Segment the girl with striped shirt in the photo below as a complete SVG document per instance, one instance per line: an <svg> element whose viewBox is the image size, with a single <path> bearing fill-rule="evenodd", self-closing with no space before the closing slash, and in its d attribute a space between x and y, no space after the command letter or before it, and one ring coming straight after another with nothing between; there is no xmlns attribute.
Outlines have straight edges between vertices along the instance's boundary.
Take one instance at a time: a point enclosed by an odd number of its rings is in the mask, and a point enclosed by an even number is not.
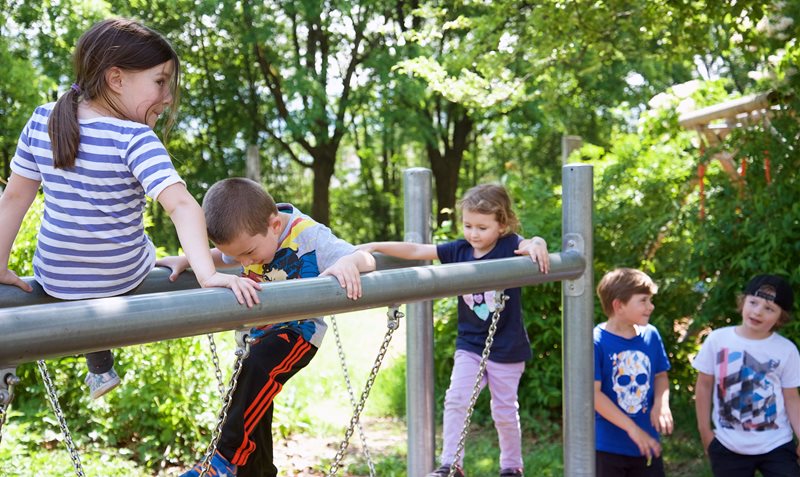
<svg viewBox="0 0 800 477"><path fill-rule="evenodd" d="M44 208L33 265L35 279L49 295L66 300L99 298L120 295L135 289L155 266L155 247L145 233L143 217L147 196L159 202L166 210L174 224L182 246L202 287L226 287L232 290L240 304L257 304L259 285L251 280L217 272L210 256L204 214L175 169L164 146L152 129L166 110L165 135L175 120L181 66L173 47L160 34L136 21L116 18L98 22L79 39L73 58L77 81L56 102L37 107L22 132L11 165L12 173L0 204L0 282L31 291L30 287L8 268L9 253L24 216L42 185ZM86 380L92 398L98 398L119 384L110 350L86 354L89 371Z"/></svg>

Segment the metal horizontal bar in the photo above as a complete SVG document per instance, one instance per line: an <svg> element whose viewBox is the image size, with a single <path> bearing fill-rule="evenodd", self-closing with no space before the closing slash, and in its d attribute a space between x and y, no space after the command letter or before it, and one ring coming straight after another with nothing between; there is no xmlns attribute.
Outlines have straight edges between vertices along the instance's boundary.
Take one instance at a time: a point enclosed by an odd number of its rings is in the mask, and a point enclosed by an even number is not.
<svg viewBox="0 0 800 477"><path fill-rule="evenodd" d="M160 267L152 270L139 287L130 292L125 296L141 295L145 294L193 289L200 287L193 273L189 270L179 275L175 282L170 282L168 278L170 273L169 269ZM15 286L0 285L0 308L3 308L61 302L65 301L48 295L36 281L33 277L23 277L23 280L33 288L33 292L26 292ZM422 261L408 261L375 252L376 265L378 270L382 270L421 265ZM235 274L239 272L240 267L225 269L220 269L219 272Z"/></svg>
<svg viewBox="0 0 800 477"><path fill-rule="evenodd" d="M323 277L266 283L260 292L260 304L251 308L237 304L230 291L223 289L198 289L68 302L61 302L0 309L0 368L40 359L51 358L246 327L439 298L480 291L515 287L576 278L584 272L585 259L575 251L550 254L551 272L545 276L528 257L521 257L441 265L433 265L372 272L362 275L362 296L358 301L349 300L334 277Z"/></svg>

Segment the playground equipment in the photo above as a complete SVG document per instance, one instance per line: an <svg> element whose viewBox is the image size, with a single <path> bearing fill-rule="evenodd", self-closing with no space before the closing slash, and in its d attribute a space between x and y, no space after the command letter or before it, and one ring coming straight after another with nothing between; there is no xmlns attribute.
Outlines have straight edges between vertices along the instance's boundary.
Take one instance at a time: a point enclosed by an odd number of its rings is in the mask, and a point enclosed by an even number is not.
<svg viewBox="0 0 800 477"><path fill-rule="evenodd" d="M246 329L255 326L409 302L407 344L408 476L425 475L434 465L433 356L432 315L428 300L492 289L497 290L562 280L564 377L563 382L564 423L564 472L568 476L594 477L594 428L592 354L593 298L592 259L592 167L584 164L570 164L563 167L562 253L550 253L551 272L544 276L528 257L375 271L362 276L362 299L349 301L334 277L305 279L298 283L273 282L260 291L261 304L248 308L233 304L226 289L189 289L83 301L3 306L9 287L0 288L0 405L7 406L17 365L25 362L214 332ZM413 220L406 219L406 241L430 242L430 170L412 169L405 173L406 204L428 204L428 213ZM418 191L427 188L427 194Z"/></svg>

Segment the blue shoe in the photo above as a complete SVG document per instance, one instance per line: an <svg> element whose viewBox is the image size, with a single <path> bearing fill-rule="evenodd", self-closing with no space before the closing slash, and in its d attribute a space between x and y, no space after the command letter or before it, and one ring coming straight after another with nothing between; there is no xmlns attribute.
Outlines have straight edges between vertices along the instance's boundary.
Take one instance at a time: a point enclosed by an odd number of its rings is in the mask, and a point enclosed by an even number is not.
<svg viewBox="0 0 800 477"><path fill-rule="evenodd" d="M237 466L232 464L223 456L217 451L212 458L206 474L209 477L235 477L237 473ZM180 476L181 477L199 477L202 471L203 460L201 460L190 470Z"/></svg>
<svg viewBox="0 0 800 477"><path fill-rule="evenodd" d="M112 390L120 384L120 378L113 368L107 372L99 374L89 372L85 378L85 382L90 390L90 397L93 399L97 399Z"/></svg>

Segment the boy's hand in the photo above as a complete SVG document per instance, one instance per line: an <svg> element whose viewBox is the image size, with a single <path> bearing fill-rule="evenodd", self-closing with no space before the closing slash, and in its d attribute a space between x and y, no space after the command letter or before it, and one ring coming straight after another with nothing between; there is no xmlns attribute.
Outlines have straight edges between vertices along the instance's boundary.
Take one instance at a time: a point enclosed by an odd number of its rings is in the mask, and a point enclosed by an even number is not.
<svg viewBox="0 0 800 477"><path fill-rule="evenodd" d="M354 255L350 255L341 258L331 266L322 272L319 276L334 276L338 281L341 287L346 289L346 294L349 299L356 300L362 296L360 273L357 267L349 258Z"/></svg>
<svg viewBox="0 0 800 477"><path fill-rule="evenodd" d="M188 259L184 256L168 256L161 259L156 260L155 265L161 267L165 267L170 269L171 273L168 278L170 282L174 282L182 272L189 268L189 264Z"/></svg>
<svg viewBox="0 0 800 477"><path fill-rule="evenodd" d="M30 285L20 278L12 271L8 269L2 269L0 272L0 284L12 285L17 287L21 289L26 292L31 292L32 288Z"/></svg>
<svg viewBox="0 0 800 477"><path fill-rule="evenodd" d="M246 304L249 308L256 304L261 303L257 292L261 289L261 285L248 278L216 272L201 284L202 288L217 287L221 287L230 288L234 293L239 304Z"/></svg>
<svg viewBox="0 0 800 477"><path fill-rule="evenodd" d="M654 406L650 414L651 423L659 433L667 435L672 433L674 425L673 417L670 408L667 406L654 404Z"/></svg>
<svg viewBox="0 0 800 477"><path fill-rule="evenodd" d="M637 446L643 456L647 457L648 461L654 457L659 457L661 454L661 447L660 443L644 430L637 426L633 426L634 428L628 432L629 436Z"/></svg>
<svg viewBox="0 0 800 477"><path fill-rule="evenodd" d="M539 270L543 273L549 273L549 267L550 265L546 242L538 236L531 239L521 241L518 249L514 252L519 255L529 255L532 261L539 264Z"/></svg>

